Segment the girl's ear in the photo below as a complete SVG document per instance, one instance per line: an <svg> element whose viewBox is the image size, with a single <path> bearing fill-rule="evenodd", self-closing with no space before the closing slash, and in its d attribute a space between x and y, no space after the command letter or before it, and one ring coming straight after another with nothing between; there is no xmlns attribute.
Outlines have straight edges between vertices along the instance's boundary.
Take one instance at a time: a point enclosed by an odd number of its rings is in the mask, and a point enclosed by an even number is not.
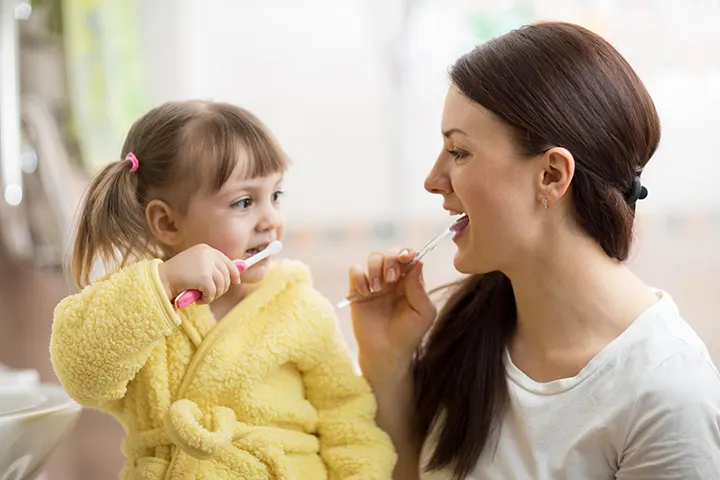
<svg viewBox="0 0 720 480"><path fill-rule="evenodd" d="M152 235L161 246L172 247L179 245L182 241L182 237L181 232L178 227L178 222L179 214L172 209L166 202L158 199L154 199L149 202L145 210L146 220Z"/></svg>

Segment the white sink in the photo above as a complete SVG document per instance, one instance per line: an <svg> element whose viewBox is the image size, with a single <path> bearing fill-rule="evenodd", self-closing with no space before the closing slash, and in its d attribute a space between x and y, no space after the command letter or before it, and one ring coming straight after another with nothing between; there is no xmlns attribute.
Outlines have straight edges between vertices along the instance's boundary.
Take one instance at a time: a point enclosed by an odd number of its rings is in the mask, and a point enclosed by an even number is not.
<svg viewBox="0 0 720 480"><path fill-rule="evenodd" d="M3 391L17 389L26 389L36 387L39 383L39 375L37 371L29 369L20 370L12 369L0 363L0 391Z"/></svg>
<svg viewBox="0 0 720 480"><path fill-rule="evenodd" d="M28 391L9 391L4 393L0 392L0 419L14 415L19 415L25 412L31 412L43 406L48 400L48 396L38 391L30 390Z"/></svg>
<svg viewBox="0 0 720 480"><path fill-rule="evenodd" d="M81 407L70 399L60 386L40 384L21 386L16 385L4 388L0 383L0 480L20 480L36 478L55 449L71 431L79 415Z"/></svg>

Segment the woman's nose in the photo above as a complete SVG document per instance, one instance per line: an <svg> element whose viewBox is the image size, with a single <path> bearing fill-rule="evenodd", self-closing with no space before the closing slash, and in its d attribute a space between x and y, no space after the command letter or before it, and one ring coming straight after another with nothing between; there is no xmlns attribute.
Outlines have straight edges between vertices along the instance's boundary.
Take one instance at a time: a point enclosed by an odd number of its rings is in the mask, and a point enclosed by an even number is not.
<svg viewBox="0 0 720 480"><path fill-rule="evenodd" d="M429 193L436 194L446 194L450 192L451 188L449 178L445 172L441 163L441 159L438 159L424 181L424 187Z"/></svg>

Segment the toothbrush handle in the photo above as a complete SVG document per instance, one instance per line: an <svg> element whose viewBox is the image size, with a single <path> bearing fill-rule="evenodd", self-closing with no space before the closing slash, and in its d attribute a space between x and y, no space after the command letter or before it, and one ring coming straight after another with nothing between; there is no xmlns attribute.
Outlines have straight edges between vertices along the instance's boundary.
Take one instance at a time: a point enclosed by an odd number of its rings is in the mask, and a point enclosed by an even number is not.
<svg viewBox="0 0 720 480"><path fill-rule="evenodd" d="M172 301L176 309L183 309L195 302L202 299L203 295L199 290L189 289L182 292ZM240 275L244 274L247 269L249 268L247 263L243 260L236 260L234 262L240 272Z"/></svg>
<svg viewBox="0 0 720 480"><path fill-rule="evenodd" d="M174 299L173 303L176 309L183 309L202 298L202 293L198 290L190 289L192 290L186 290L182 292Z"/></svg>

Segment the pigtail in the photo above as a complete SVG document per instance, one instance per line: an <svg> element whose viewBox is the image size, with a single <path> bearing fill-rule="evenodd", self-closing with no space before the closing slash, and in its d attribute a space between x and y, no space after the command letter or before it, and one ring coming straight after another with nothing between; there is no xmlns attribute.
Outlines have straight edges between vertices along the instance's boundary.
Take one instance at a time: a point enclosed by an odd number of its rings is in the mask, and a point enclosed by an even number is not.
<svg viewBox="0 0 720 480"><path fill-rule="evenodd" d="M132 258L140 258L151 254L144 205L138 194L139 171L134 171L130 162L122 161L105 166L93 180L86 193L78 213L76 231L71 264L72 279L81 288L90 284L93 270L100 260L103 267L107 269L115 266L124 267Z"/></svg>

